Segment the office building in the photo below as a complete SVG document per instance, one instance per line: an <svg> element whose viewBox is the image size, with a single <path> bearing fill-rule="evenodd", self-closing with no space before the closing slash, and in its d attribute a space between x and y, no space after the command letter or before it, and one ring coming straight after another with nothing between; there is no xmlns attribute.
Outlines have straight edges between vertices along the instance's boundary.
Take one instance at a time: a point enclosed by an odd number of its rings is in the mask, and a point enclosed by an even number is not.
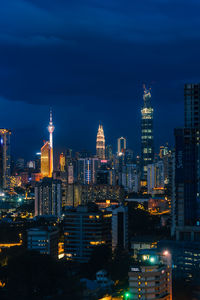
<svg viewBox="0 0 200 300"><path fill-rule="evenodd" d="M126 147L126 138L122 137L120 137L119 139L118 137L117 144L117 152L118 156L125 155Z"/></svg>
<svg viewBox="0 0 200 300"><path fill-rule="evenodd" d="M112 250L114 251L117 247L121 248L128 249L128 207L123 206L119 206L119 207L112 209Z"/></svg>
<svg viewBox="0 0 200 300"><path fill-rule="evenodd" d="M174 157L173 180L172 214L172 235L176 234L177 238L181 235L185 237L189 235L192 240L193 227L198 227L200 232L200 157L200 147L199 143L200 139L200 125L199 118L200 96L199 92L200 90L200 84L185 84L184 88L185 118L185 128L176 128L174 132L175 136L175 150Z"/></svg>
<svg viewBox="0 0 200 300"><path fill-rule="evenodd" d="M144 99L144 104L141 110L141 117L142 115L141 124L141 164L142 178L143 180L147 180L147 167L148 165L153 163L154 157L154 143L153 122L153 109L151 103L151 92L145 88L144 90L143 101Z"/></svg>
<svg viewBox="0 0 200 300"><path fill-rule="evenodd" d="M154 189L158 189L159 188L164 190L165 185L164 178L164 165L163 161L159 161L152 164L149 164L147 167L147 183L148 193L150 194L152 193Z"/></svg>
<svg viewBox="0 0 200 300"><path fill-rule="evenodd" d="M103 212L99 211L97 207L93 205L87 206L79 206L75 209L68 210L65 212L64 223L64 243L65 253L66 257L75 261L82 262L87 262L90 258L91 254L96 246L106 244L111 245L111 220L112 214L109 212Z"/></svg>
<svg viewBox="0 0 200 300"><path fill-rule="evenodd" d="M112 145L107 145L106 148L105 152L105 156L106 160L112 160L113 156L113 154Z"/></svg>
<svg viewBox="0 0 200 300"><path fill-rule="evenodd" d="M0 131L0 189L8 189L9 187L10 168L11 161L10 158L10 142L11 130L1 128Z"/></svg>
<svg viewBox="0 0 200 300"><path fill-rule="evenodd" d="M30 250L37 251L42 254L47 254L57 259L58 257L58 243L59 231L52 227L45 228L39 227L35 228L31 228L27 230L27 249Z"/></svg>
<svg viewBox="0 0 200 300"><path fill-rule="evenodd" d="M122 165L121 180L121 184L124 188L126 191L131 192L138 192L140 187L140 177L139 173L138 168L135 164L127 164L123 166Z"/></svg>
<svg viewBox="0 0 200 300"><path fill-rule="evenodd" d="M171 263L167 259L156 253L156 251L151 250L142 250L139 252L137 260L138 262L132 265L129 274L129 283L130 299L149 299L154 300L158 299L167 300L172 300L172 276ZM170 255L167 251L165 255Z"/></svg>
<svg viewBox="0 0 200 300"><path fill-rule="evenodd" d="M42 177L50 177L50 146L49 142L45 142L42 148L41 149L41 173Z"/></svg>
<svg viewBox="0 0 200 300"><path fill-rule="evenodd" d="M104 160L105 158L105 138L104 133L103 126L99 124L98 133L97 132L96 147L96 156L100 159Z"/></svg>
<svg viewBox="0 0 200 300"><path fill-rule="evenodd" d="M59 162L59 168L61 172L65 172L66 162L66 158L64 154L65 153L61 153L60 155Z"/></svg>
<svg viewBox="0 0 200 300"><path fill-rule="evenodd" d="M54 215L58 217L58 219L61 215L62 201L62 182L59 180L54 180L51 178L44 178L44 179L37 183L36 182L35 191L35 216L42 215Z"/></svg>
<svg viewBox="0 0 200 300"><path fill-rule="evenodd" d="M94 184L96 181L96 172L98 168L99 164L99 159L97 158L79 158L77 164L78 162L78 182L82 184Z"/></svg>
<svg viewBox="0 0 200 300"><path fill-rule="evenodd" d="M69 165L68 163L67 172L67 180L68 184L73 184L74 182L74 167L72 163L70 163Z"/></svg>

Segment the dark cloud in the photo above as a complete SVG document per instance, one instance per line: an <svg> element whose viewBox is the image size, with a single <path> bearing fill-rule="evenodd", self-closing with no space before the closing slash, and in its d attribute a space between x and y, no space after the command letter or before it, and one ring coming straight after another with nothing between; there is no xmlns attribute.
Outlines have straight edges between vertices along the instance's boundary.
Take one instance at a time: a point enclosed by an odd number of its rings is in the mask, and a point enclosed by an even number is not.
<svg viewBox="0 0 200 300"><path fill-rule="evenodd" d="M25 138L32 149L38 148L45 133L49 106L53 105L55 112L57 131L56 141L58 145L79 148L94 148L96 131L99 119L103 122L107 136L107 141L113 143L120 134L128 137L129 145L139 153L140 141L140 108L142 104L142 84L152 85L152 100L155 110L156 146L168 140L173 144L173 128L183 124L183 83L189 81L199 82L199 75L200 21L199 16L200 2L193 0L189 2L184 0L154 0L132 1L78 0L72 1L60 0L56 1L50 0L2 0L0 4L0 96L3 100L4 113L1 118L1 126L6 126L14 128L16 139L21 144ZM15 148L17 153L24 152L26 156L31 151L23 146L23 151L16 141ZM20 119L16 113L10 118L9 109L12 103L20 113ZM37 123L34 117L37 113ZM21 129L26 127L25 132Z"/></svg>

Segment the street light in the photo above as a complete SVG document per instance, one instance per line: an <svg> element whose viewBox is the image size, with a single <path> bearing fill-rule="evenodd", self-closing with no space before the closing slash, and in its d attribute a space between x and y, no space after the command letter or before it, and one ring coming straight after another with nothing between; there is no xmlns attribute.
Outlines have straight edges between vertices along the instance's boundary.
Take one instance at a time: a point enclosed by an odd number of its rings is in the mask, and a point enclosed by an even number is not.
<svg viewBox="0 0 200 300"><path fill-rule="evenodd" d="M128 292L126 292L124 296L126 300L130 298L130 293Z"/></svg>

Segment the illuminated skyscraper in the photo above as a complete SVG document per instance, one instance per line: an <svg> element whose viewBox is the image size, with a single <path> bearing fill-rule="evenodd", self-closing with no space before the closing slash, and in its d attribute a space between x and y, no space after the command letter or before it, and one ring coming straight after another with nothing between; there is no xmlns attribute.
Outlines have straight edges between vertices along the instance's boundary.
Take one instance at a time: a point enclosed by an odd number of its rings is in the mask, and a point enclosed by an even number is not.
<svg viewBox="0 0 200 300"><path fill-rule="evenodd" d="M145 180L147 179L147 166L148 164L152 164L154 159L154 145L153 124L153 109L151 105L151 92L145 88L144 91L143 99L144 101L144 105L141 111L142 118L141 123L141 131L142 129L141 136L141 154L142 174L142 179Z"/></svg>
<svg viewBox="0 0 200 300"><path fill-rule="evenodd" d="M48 142L46 142L41 149L41 171L42 177L51 177L50 174L50 143Z"/></svg>
<svg viewBox="0 0 200 300"><path fill-rule="evenodd" d="M66 158L64 154L62 153L61 152L60 157L59 163L60 169L61 172L65 172L66 160Z"/></svg>
<svg viewBox="0 0 200 300"><path fill-rule="evenodd" d="M117 152L118 156L123 155L121 154L125 154L126 146L126 138L122 137L119 137L117 143L118 141L118 147Z"/></svg>
<svg viewBox="0 0 200 300"><path fill-rule="evenodd" d="M7 129L0 129L0 189L4 189L8 188L9 183L10 169L10 139L11 131Z"/></svg>
<svg viewBox="0 0 200 300"><path fill-rule="evenodd" d="M97 132L96 147L96 154L99 159L105 159L105 138L103 128L103 126L99 124L98 133Z"/></svg>
<svg viewBox="0 0 200 300"><path fill-rule="evenodd" d="M99 162L100 161L96 158L82 158L78 159L78 179L79 183L86 184L95 184L96 182L96 173L98 168Z"/></svg>
<svg viewBox="0 0 200 300"><path fill-rule="evenodd" d="M50 170L49 177L52 177L53 169L53 133L55 128L53 124L52 117L52 112L50 109L50 121L48 126L49 136L50 153Z"/></svg>

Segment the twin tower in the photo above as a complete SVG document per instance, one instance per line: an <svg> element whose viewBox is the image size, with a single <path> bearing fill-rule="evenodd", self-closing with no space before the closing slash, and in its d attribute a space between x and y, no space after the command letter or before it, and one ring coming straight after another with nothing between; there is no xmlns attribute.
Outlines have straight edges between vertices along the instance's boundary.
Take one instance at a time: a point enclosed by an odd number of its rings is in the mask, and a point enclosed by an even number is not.
<svg viewBox="0 0 200 300"><path fill-rule="evenodd" d="M100 159L104 160L105 158L105 139L103 127L100 123L99 125L98 132L97 131L96 147L96 156Z"/></svg>

